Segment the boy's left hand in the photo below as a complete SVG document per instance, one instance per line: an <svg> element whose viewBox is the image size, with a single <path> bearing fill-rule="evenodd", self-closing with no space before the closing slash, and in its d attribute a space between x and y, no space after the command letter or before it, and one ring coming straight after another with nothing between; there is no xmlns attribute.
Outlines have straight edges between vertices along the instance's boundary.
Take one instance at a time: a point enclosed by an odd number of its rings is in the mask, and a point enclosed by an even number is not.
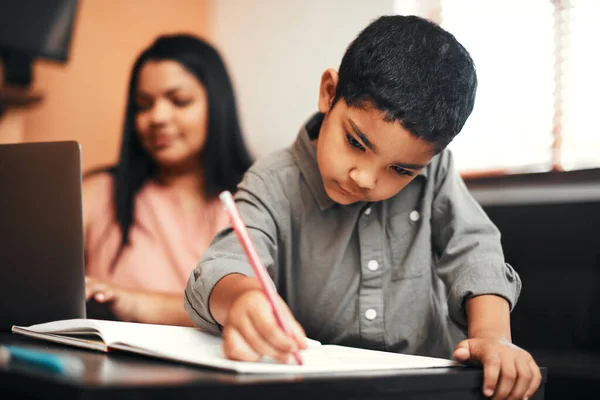
<svg viewBox="0 0 600 400"><path fill-rule="evenodd" d="M505 340L481 338L470 338L459 343L453 352L454 359L460 362L475 361L482 364L484 371L483 394L489 398L493 395L493 399L529 399L539 387L542 378L539 367L528 352Z"/></svg>

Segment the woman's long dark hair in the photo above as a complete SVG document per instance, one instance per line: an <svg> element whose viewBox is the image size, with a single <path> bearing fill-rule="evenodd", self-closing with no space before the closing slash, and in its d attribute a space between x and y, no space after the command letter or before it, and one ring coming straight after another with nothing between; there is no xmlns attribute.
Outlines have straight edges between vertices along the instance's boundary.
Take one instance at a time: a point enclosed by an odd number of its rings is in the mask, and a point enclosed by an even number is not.
<svg viewBox="0 0 600 400"><path fill-rule="evenodd" d="M134 216L135 197L144 184L157 173L157 164L143 148L135 129L136 107L135 99L140 69L149 61L173 60L180 63L202 83L206 90L208 105L207 139L199 161L203 168L205 196L210 199L215 198L223 190L235 191L237 185L253 161L245 145L239 123L234 91L224 63L217 50L204 41L196 37L184 34L159 36L136 60L131 73L119 163L109 170L114 175L114 202L117 220L122 232L121 246L115 258L116 261L124 247L129 244L129 235Z"/></svg>

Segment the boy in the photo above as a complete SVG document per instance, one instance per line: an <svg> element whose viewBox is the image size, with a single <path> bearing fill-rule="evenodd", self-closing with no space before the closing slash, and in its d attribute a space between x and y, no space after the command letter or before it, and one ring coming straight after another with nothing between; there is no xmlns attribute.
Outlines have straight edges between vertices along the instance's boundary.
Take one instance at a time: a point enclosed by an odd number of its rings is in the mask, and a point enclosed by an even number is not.
<svg viewBox="0 0 600 400"><path fill-rule="evenodd" d="M293 350L305 347L305 335L323 342L397 352L479 361L484 365L484 395L499 398L530 398L541 382L539 369L529 353L511 344L509 314L519 295L521 283L517 273L504 262L499 233L469 193L454 168L451 153L444 148L462 128L473 107L477 83L474 65L467 51L448 33L435 24L414 16L384 16L369 24L348 47L338 72L330 69L322 73L317 112L302 128L293 146L261 159L248 171L236 194L236 202L262 260L273 279L294 329L294 338L288 338L278 326L232 229L219 233L195 270L186 289L185 309L197 326L217 333L222 327L225 354L232 359L255 360L267 355L287 363ZM457 344L447 339L455 326L467 332L469 338Z"/></svg>

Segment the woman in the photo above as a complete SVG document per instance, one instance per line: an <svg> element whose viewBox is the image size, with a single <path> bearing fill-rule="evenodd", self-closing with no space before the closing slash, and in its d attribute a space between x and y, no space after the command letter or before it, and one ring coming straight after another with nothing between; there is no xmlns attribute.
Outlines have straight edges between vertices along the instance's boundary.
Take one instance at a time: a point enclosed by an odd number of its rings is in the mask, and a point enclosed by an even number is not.
<svg viewBox="0 0 600 400"><path fill-rule="evenodd" d="M116 319L136 322L181 325L193 325L183 308L183 291L189 275L216 233L227 225L227 219L218 200L218 194L224 190L233 191L252 161L240 131L233 89L225 66L217 51L203 40L187 35L161 36L137 58L131 74L123 137L119 162L114 168L89 174L84 180L84 224L86 243L86 298L106 305Z"/></svg>

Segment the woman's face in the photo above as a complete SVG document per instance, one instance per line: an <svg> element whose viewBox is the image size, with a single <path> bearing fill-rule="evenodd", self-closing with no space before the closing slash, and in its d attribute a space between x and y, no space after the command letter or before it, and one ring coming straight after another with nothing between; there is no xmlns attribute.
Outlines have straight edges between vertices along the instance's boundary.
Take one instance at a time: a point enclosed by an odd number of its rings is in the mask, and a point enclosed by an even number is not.
<svg viewBox="0 0 600 400"><path fill-rule="evenodd" d="M176 61L164 60L148 62L141 68L138 79L137 91L135 96L136 110L135 124L138 135L143 146L162 169L177 169L197 167L199 155L203 150L207 134L208 112L208 102L205 88L192 74Z"/></svg>

